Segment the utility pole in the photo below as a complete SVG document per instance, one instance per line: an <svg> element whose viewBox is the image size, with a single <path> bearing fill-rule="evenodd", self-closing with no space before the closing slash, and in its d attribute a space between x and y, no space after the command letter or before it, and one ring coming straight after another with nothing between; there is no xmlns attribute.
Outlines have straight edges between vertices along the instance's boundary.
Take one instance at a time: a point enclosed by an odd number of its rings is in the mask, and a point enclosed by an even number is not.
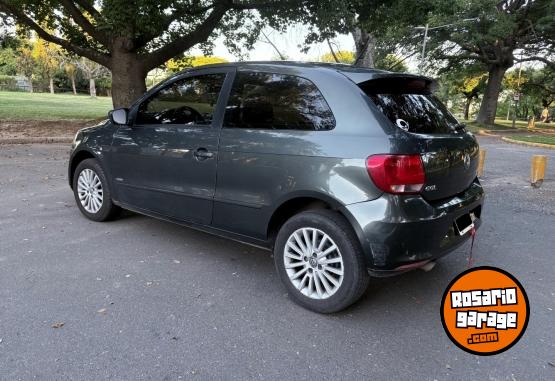
<svg viewBox="0 0 555 381"><path fill-rule="evenodd" d="M421 58L419 68L419 73L422 73L424 69L425 57L426 46L427 40L428 35L429 25L427 22L424 28L424 36L422 48Z"/></svg>
<svg viewBox="0 0 555 381"><path fill-rule="evenodd" d="M518 71L517 89L515 94L513 95L514 99L514 106L512 122L512 128L514 129L516 126L516 115L518 108L518 104L520 100L520 95L521 97L520 90L521 76L522 68L522 64L520 64L519 73Z"/></svg>
<svg viewBox="0 0 555 381"><path fill-rule="evenodd" d="M431 28L427 22L425 26L418 26L413 29L420 30L424 30L424 36L420 61L419 69L419 73L422 73L424 69L425 61L426 47L428 35L428 31L444 28L455 26L461 23L472 21L478 21L480 18L471 18L465 19L459 21L459 22L432 27Z"/></svg>

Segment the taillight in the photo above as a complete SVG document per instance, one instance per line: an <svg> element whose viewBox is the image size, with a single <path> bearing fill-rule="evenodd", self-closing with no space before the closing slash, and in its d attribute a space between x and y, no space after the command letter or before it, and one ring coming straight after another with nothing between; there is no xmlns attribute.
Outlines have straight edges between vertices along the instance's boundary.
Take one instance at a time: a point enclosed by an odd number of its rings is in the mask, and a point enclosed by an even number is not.
<svg viewBox="0 0 555 381"><path fill-rule="evenodd" d="M425 181L425 176L423 164L419 155L393 155L381 154L368 157L366 161L367 170L372 180L377 187L385 192L397 194L417 193L421 191Z"/></svg>

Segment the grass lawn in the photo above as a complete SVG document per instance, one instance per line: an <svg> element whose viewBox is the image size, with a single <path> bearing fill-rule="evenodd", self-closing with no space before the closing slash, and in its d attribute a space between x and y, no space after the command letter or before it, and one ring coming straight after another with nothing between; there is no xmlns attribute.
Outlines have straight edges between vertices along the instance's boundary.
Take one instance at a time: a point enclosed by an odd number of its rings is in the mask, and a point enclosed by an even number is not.
<svg viewBox="0 0 555 381"><path fill-rule="evenodd" d="M12 92L0 91L0 119L23 120L49 120L72 119L97 119L106 117L109 110L112 109L112 100L108 97L98 97L95 99L85 95L59 94L16 92Z"/></svg>
<svg viewBox="0 0 555 381"><path fill-rule="evenodd" d="M506 137L511 139L525 142L538 143L544 144L555 145L555 136L543 135L518 135L514 134L516 135L507 135Z"/></svg>
<svg viewBox="0 0 555 381"><path fill-rule="evenodd" d="M467 129L472 132L475 133L482 129L488 130L499 131L510 129L512 127L497 123L497 119L496 122L493 126L491 125L486 125L478 123L474 121L470 122L466 122Z"/></svg>
<svg viewBox="0 0 555 381"><path fill-rule="evenodd" d="M467 129L474 133L478 132L478 130L482 129L494 131L501 131L505 130L512 129L512 120L507 121L506 119L496 119L493 126L489 125L485 125L478 123L474 121L466 122ZM545 129L555 129L555 123L546 123L536 122L535 127ZM527 121L516 121L515 128L523 129L527 129Z"/></svg>
<svg viewBox="0 0 555 381"><path fill-rule="evenodd" d="M555 123L548 123L536 122L535 125L536 128L555 129ZM501 119L497 119L496 118L495 123L509 128L512 128L512 120ZM521 128L526 129L528 125L528 121L521 121L517 120L515 123L515 127L517 128Z"/></svg>

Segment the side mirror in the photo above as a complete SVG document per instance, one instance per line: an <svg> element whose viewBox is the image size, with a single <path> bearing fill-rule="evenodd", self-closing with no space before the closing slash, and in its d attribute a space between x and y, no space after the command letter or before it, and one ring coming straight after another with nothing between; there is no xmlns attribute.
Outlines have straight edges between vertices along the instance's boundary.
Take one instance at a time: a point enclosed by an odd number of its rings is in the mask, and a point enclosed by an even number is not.
<svg viewBox="0 0 555 381"><path fill-rule="evenodd" d="M119 125L126 125L128 122L128 109L126 108L118 108L120 109L115 109L109 112L108 116L112 123Z"/></svg>

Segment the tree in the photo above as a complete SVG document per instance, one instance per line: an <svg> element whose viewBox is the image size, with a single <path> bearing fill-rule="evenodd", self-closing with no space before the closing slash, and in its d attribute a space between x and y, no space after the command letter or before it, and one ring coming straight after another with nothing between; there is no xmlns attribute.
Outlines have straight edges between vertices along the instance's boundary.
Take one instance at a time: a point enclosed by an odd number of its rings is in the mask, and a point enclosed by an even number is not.
<svg viewBox="0 0 555 381"><path fill-rule="evenodd" d="M11 48L0 48L0 75L12 75L10 76L16 75L17 71L17 55L15 50Z"/></svg>
<svg viewBox="0 0 555 381"><path fill-rule="evenodd" d="M66 62L62 64L64 71L70 80L71 82L73 94L75 95L77 94L76 85L75 81L77 72L77 67L74 63L70 62Z"/></svg>
<svg viewBox="0 0 555 381"><path fill-rule="evenodd" d="M319 57L320 61L325 62L336 62L348 64L352 64L355 60L355 56L354 52L350 51L341 50L330 53L326 53Z"/></svg>
<svg viewBox="0 0 555 381"><path fill-rule="evenodd" d="M333 49L330 44L329 41L339 33L346 34L351 33L355 43L355 47L354 58L352 63L357 66L370 67L374 67L375 42L375 38L366 31L362 25L361 19L365 17L366 11L374 1L356 0L342 1L324 0L319 2L317 9L311 14L309 26L309 32L305 40L304 52L308 51L311 44L319 42L327 41L330 48L331 62L340 62L333 55Z"/></svg>
<svg viewBox="0 0 555 381"><path fill-rule="evenodd" d="M427 19L433 8L433 4L439 0L398 0L394 2L387 0L351 0L343 1L325 0L320 2L319 10L312 15L310 30L305 42L307 46L315 42L321 42L334 37L339 33L350 33L353 37L355 44L355 56L354 65L366 67L377 67L378 63L389 59L387 55L392 54L404 61L416 53L419 40L415 38L414 26L419 25Z"/></svg>
<svg viewBox="0 0 555 381"><path fill-rule="evenodd" d="M426 24L433 26L447 26L432 30L427 41L430 62L445 62L452 67L462 67L477 63L483 65L488 75L482 103L477 119L482 123L490 124L494 122L498 98L505 72L517 62L537 61L553 68L555 51L555 23L552 18L555 13L555 0L421 0L416 2L412 0L400 0L393 2L385 0L366 1L362 0L350 0L337 7L336 11L346 22L338 25L328 21L324 15L318 19L316 25L317 31L311 37L312 41L333 36L334 31L353 30L358 56L363 52L362 48L370 46L374 53L374 64L377 60L375 55L403 52L403 56L408 57L419 53L422 45L422 35L415 32L414 27ZM463 20L477 18L477 22L463 22Z"/></svg>
<svg viewBox="0 0 555 381"><path fill-rule="evenodd" d="M457 80L456 81L456 88L458 92L462 94L465 98L464 115L464 120L469 120L469 114L471 105L473 100L478 98L479 95L483 90L485 86L485 81L487 78L487 74L483 73L484 74L477 74L466 77L463 77Z"/></svg>
<svg viewBox="0 0 555 381"><path fill-rule="evenodd" d="M536 61L552 66L555 53L555 24L552 16L555 12L555 0L438 0L434 15L429 21L439 25L456 20L452 28L439 29L431 36L430 52L432 58L447 60L450 65L466 65L474 63L481 63L488 73L488 77L478 116L477 121L484 124L493 124L496 114L498 99L505 73L517 62ZM478 17L476 22L457 23L456 21Z"/></svg>
<svg viewBox="0 0 555 381"><path fill-rule="evenodd" d="M528 75L528 79L524 86L524 91L536 94L539 98L543 107L550 107L555 101L555 69L550 67L546 67L541 70L535 70Z"/></svg>
<svg viewBox="0 0 555 381"><path fill-rule="evenodd" d="M162 65L170 59L198 45L209 51L217 34L224 35L226 43L230 49L236 50L243 46L250 46L254 43L263 24L279 29L289 20L297 21L308 20L308 15L316 11L319 1L299 0L164 0L159 1L139 0L0 0L0 11L13 18L20 24L36 31L40 38L59 45L70 52L83 56L110 69L112 73L112 83L113 103L115 107L128 106L146 90L145 77L150 70ZM54 32L49 32L46 27Z"/></svg>
<svg viewBox="0 0 555 381"><path fill-rule="evenodd" d="M214 56L183 56L170 59L166 64L166 69L172 73L176 73L183 70L187 68L194 67L211 64L224 63L229 62L225 58Z"/></svg>
<svg viewBox="0 0 555 381"><path fill-rule="evenodd" d="M463 111L464 119L469 121L470 115L470 110L473 101L477 99L483 93L487 79L487 72L485 72L483 66L478 64L462 67L451 67L443 70L441 76L441 82L442 86L447 87L447 91L448 95L454 98L461 95L464 101Z"/></svg>
<svg viewBox="0 0 555 381"><path fill-rule="evenodd" d="M0 75L8 75L13 76L17 74L17 50L21 44L20 40L4 31L3 32L2 23L0 20Z"/></svg>
<svg viewBox="0 0 555 381"><path fill-rule="evenodd" d="M35 59L33 55L32 47L24 45L17 50L17 65L18 71L26 77L29 82L29 89L30 93L33 93L33 83L32 83L34 71L35 71L36 63Z"/></svg>
<svg viewBox="0 0 555 381"><path fill-rule="evenodd" d="M529 68L522 73L521 78L521 82L519 88L519 92L523 94L521 101L518 103L522 105L524 116L529 116L531 111L532 115L538 115L541 113L541 109L549 109L555 102L555 70L549 67L545 67L541 69L535 69Z"/></svg>
<svg viewBox="0 0 555 381"><path fill-rule="evenodd" d="M75 61L76 66L79 68L89 82L89 88L90 96L94 98L96 97L96 79L107 76L109 72L107 68L95 62L90 60L83 56L81 59Z"/></svg>
<svg viewBox="0 0 555 381"><path fill-rule="evenodd" d="M389 53L384 56L378 56L376 59L375 68L381 69L389 71L400 72L407 72L410 70L406 64L406 59L402 58L394 53Z"/></svg>
<svg viewBox="0 0 555 381"><path fill-rule="evenodd" d="M58 58L59 54L59 48L55 45L39 38L33 45L32 54L36 63L37 69L41 76L49 81L50 94L54 94L54 87L53 78L60 65Z"/></svg>
<svg viewBox="0 0 555 381"><path fill-rule="evenodd" d="M353 62L356 66L369 67L374 67L375 63L376 45L377 45L376 38L373 34L369 33L362 28L358 25L354 25L351 29L351 33L353 37L355 44L355 49L356 53L355 58Z"/></svg>

